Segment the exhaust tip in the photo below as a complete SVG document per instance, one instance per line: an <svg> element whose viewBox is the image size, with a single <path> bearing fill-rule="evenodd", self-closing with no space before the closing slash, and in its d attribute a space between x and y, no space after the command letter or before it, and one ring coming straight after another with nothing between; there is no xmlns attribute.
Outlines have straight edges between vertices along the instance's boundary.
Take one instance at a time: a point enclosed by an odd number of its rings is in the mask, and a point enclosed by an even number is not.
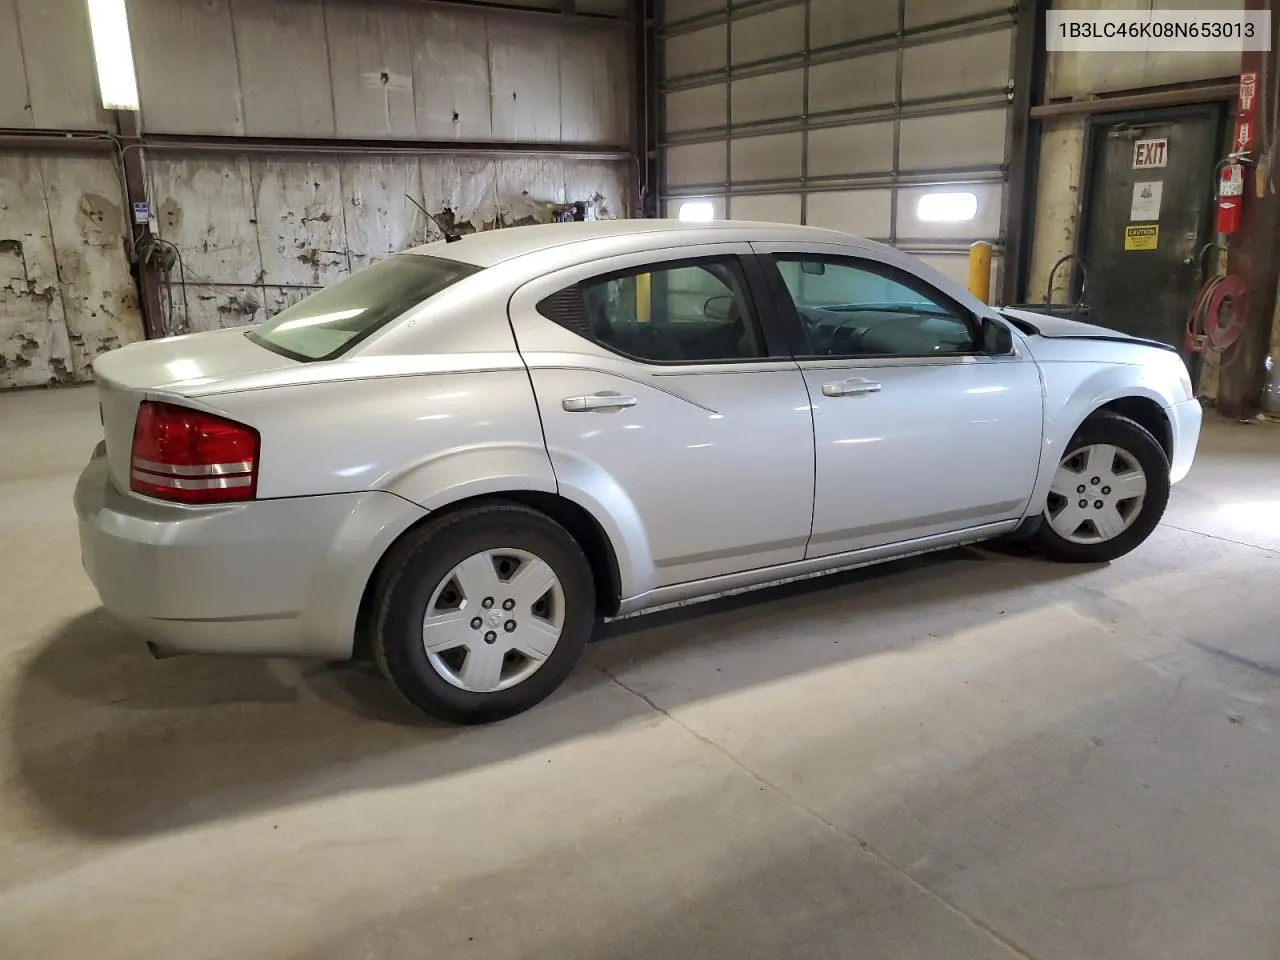
<svg viewBox="0 0 1280 960"><path fill-rule="evenodd" d="M170 647L166 647L147 640L146 645L154 659L161 660L180 656L184 655L184 652Z"/></svg>

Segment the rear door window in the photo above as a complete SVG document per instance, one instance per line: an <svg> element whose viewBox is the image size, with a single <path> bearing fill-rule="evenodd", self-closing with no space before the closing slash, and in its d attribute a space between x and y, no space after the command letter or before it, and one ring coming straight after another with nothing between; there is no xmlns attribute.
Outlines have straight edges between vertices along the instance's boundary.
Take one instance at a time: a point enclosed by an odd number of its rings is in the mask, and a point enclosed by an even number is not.
<svg viewBox="0 0 1280 960"><path fill-rule="evenodd" d="M253 342L293 359L306 362L333 359L381 327L461 280L479 271L480 267L445 259L414 254L398 254L317 292L288 308L246 334Z"/></svg>

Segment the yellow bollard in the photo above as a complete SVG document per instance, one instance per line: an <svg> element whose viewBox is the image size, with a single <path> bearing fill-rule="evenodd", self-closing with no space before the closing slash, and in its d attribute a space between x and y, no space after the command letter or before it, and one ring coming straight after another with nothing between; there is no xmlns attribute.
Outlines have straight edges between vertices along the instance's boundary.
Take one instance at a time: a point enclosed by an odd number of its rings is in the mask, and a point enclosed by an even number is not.
<svg viewBox="0 0 1280 960"><path fill-rule="evenodd" d="M992 244L983 240L971 244L969 255L968 289L970 293L985 303L990 303L990 285L992 254Z"/></svg>

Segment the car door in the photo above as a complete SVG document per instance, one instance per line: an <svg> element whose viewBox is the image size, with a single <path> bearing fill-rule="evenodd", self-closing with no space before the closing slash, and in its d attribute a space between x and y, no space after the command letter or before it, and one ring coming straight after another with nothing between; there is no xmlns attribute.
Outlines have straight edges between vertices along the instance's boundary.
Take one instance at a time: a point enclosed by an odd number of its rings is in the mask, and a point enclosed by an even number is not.
<svg viewBox="0 0 1280 960"><path fill-rule="evenodd" d="M814 415L816 475L813 530L806 556L820 557L995 525L1021 517L1037 476L1042 430L1042 396L1038 369L1013 338L1006 338L999 356L983 349L983 325L965 306L917 275L868 255L829 244L758 245L780 296L781 309L793 319L798 355Z"/></svg>
<svg viewBox="0 0 1280 960"><path fill-rule="evenodd" d="M519 349L529 369L550 454L562 492L588 507L612 532L627 590L633 597L653 589L802 559L810 531L814 476L811 420L805 380L773 318L761 318L757 293L768 289L746 243L717 243L611 257L555 272L524 285L511 300L510 315Z"/></svg>

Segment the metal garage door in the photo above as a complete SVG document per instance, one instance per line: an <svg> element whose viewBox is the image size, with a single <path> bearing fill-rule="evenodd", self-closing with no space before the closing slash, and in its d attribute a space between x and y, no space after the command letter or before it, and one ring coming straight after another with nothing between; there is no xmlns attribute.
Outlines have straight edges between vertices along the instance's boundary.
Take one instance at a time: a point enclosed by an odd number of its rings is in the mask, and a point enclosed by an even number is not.
<svg viewBox="0 0 1280 960"><path fill-rule="evenodd" d="M835 228L890 243L919 255L954 278L965 277L967 246L979 238L998 242L1003 231L1015 18L1006 0L668 0L663 13L663 148L664 206L667 214L781 221Z"/></svg>

